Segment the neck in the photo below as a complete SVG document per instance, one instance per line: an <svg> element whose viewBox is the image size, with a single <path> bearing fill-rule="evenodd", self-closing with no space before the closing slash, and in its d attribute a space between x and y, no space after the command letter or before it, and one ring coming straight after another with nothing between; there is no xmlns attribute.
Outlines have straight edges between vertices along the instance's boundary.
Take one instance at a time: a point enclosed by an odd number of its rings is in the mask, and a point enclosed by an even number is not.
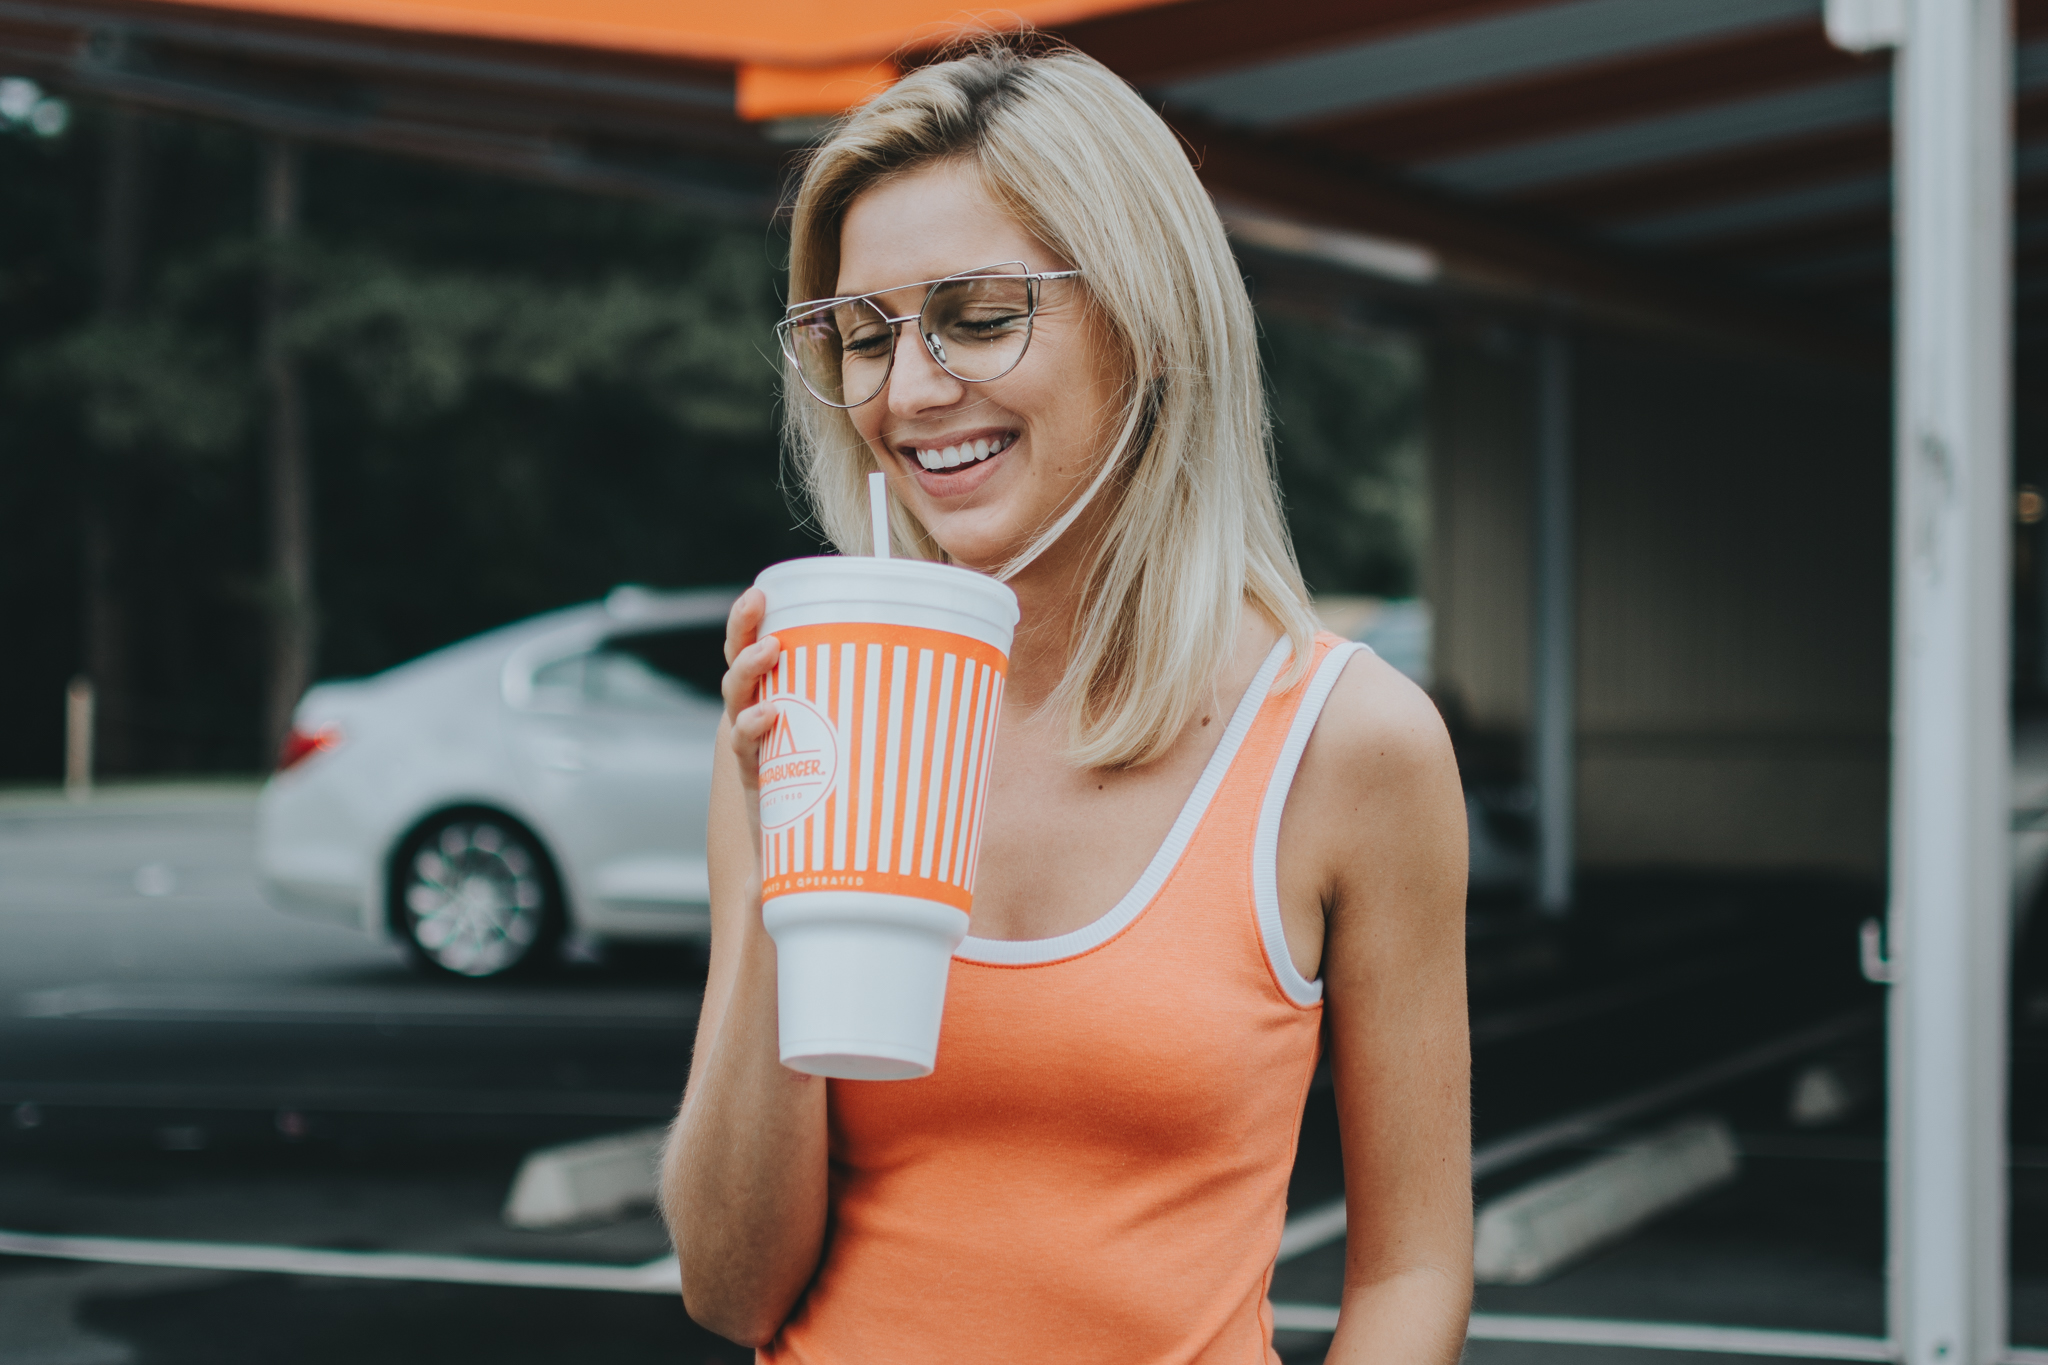
<svg viewBox="0 0 2048 1365"><path fill-rule="evenodd" d="M1064 678L1071 658L1094 536L1093 518L1085 517L1008 583L1018 596L1020 616L1005 683L1006 698L1031 711L1041 708Z"/></svg>

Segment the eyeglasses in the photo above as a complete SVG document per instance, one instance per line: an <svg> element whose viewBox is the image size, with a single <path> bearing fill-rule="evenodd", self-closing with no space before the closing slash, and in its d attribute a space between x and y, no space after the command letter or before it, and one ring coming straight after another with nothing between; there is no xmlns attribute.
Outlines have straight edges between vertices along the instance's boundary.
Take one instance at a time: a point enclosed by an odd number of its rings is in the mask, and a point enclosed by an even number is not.
<svg viewBox="0 0 2048 1365"><path fill-rule="evenodd" d="M948 374L963 382L980 383L1003 377L1020 362L1030 341L1042 281L1075 278L1081 271L1028 272L1023 262L1009 262L863 295L793 304L776 328L780 347L807 390L822 403L841 409L857 407L879 394L892 372L899 326L916 319L920 340L934 361ZM927 290L919 311L892 318L879 304L880 296L921 287Z"/></svg>

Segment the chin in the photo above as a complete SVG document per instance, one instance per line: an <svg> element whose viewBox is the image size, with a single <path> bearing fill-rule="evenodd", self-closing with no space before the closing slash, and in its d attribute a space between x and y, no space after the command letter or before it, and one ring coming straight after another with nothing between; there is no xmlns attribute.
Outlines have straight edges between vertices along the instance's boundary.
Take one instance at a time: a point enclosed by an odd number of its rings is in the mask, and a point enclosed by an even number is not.
<svg viewBox="0 0 2048 1365"><path fill-rule="evenodd" d="M971 552L957 552L941 544L948 562L956 566L986 574L992 574L999 570L1010 556L1002 555L987 555Z"/></svg>
<svg viewBox="0 0 2048 1365"><path fill-rule="evenodd" d="M980 517L969 512L955 511L949 514L939 513L924 522L931 537L951 561L964 567L980 568L998 566L1021 549L1024 543L1015 536L994 530Z"/></svg>
<svg viewBox="0 0 2048 1365"><path fill-rule="evenodd" d="M954 540L938 535L933 536L950 563L983 573L994 573L1024 548L1023 544L1004 541L998 547L979 537L970 537Z"/></svg>

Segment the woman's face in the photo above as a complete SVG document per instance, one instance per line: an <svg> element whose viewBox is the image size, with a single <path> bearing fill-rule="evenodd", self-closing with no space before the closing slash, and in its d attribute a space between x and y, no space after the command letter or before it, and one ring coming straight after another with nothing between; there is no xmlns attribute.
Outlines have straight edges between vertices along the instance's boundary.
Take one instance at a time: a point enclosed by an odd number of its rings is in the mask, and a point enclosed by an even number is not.
<svg viewBox="0 0 2048 1365"><path fill-rule="evenodd" d="M955 562L989 572L1023 550L1091 482L1119 425L1122 381L1109 331L1085 299L1080 280L1041 283L1033 334L1022 360L1006 376L979 384L959 381L935 363L910 323L898 328L893 368L882 392L849 414L900 497ZM894 287L1017 260L1032 272L1069 269L991 199L972 164L954 159L884 182L856 198L842 223L838 296L893 290L879 301L892 318L917 311L925 291ZM966 460L944 468L942 453L964 449ZM990 453L975 460L981 442Z"/></svg>

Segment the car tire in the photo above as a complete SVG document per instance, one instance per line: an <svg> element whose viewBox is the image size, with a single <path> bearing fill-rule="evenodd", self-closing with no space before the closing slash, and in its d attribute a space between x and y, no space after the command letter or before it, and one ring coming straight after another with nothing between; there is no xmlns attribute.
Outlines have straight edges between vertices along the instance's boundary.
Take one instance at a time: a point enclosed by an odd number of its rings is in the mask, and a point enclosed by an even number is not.
<svg viewBox="0 0 2048 1365"><path fill-rule="evenodd" d="M554 965L567 924L558 877L541 841L521 823L492 809L474 808L443 811L421 824L401 845L393 861L390 889L393 922L418 966L434 975L477 980L528 974Z"/></svg>

